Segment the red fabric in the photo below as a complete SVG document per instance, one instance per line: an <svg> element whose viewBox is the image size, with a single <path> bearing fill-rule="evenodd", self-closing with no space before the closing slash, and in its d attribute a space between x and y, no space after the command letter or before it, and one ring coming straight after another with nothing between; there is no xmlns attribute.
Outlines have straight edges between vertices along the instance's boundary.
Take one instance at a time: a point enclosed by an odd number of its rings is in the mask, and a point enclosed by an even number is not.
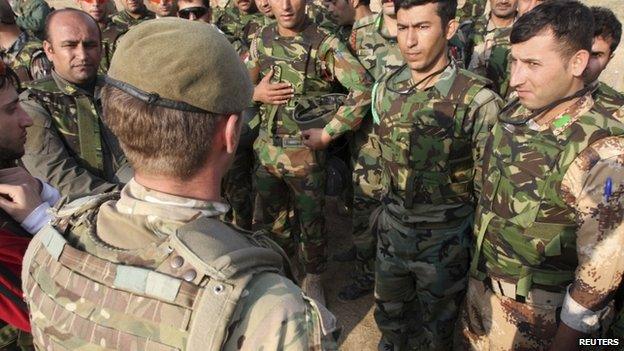
<svg viewBox="0 0 624 351"><path fill-rule="evenodd" d="M19 279L21 275L22 261L26 250L31 239L10 233L4 229L0 229L0 264L6 269L11 272ZM28 312L15 305L9 297L0 294L0 318L9 324L25 331L30 332L30 328ZM23 296L21 286L15 286L13 282L0 274L0 283L7 289L19 296Z"/></svg>

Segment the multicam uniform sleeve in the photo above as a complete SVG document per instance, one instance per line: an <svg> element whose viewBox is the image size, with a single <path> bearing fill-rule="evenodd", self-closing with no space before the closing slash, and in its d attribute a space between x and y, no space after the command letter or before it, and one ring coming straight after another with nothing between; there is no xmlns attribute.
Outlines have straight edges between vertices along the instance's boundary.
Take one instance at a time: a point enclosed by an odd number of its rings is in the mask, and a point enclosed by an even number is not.
<svg viewBox="0 0 624 351"><path fill-rule="evenodd" d="M69 154L63 142L57 132L52 126L51 117L47 111L35 101L26 99L24 93L20 97L22 107L33 120L33 125L27 129L27 140L25 146L26 152L22 159L23 164L32 175L44 180L60 191L61 195L68 196L97 194L120 189L120 185L108 182L91 173L78 165L74 157Z"/></svg>
<svg viewBox="0 0 624 351"><path fill-rule="evenodd" d="M575 279L569 288L561 313L561 320L571 328L586 333L591 333L600 327L599 321L602 310L611 300L614 293L620 285L624 271L624 233L624 136L606 138L596 141L577 156L562 180L561 191L566 202L575 211L578 225L576 242L577 246L578 266L575 273Z"/></svg>
<svg viewBox="0 0 624 351"><path fill-rule="evenodd" d="M470 105L467 117L464 121L464 130L468 133L472 133L472 138L473 146L472 150L474 166L474 189L477 199L480 193L482 182L482 160L486 142L490 134L492 127L496 121L500 110L503 104L502 99L495 93L488 89L481 89L475 96Z"/></svg>
<svg viewBox="0 0 624 351"><path fill-rule="evenodd" d="M335 116L323 129L334 139L347 131L356 130L360 125L362 120L370 109L371 99L372 79L356 57L352 55L347 46L336 37L330 34L321 44L319 48L319 55L322 59L326 70L331 76L336 78L349 92L344 104L338 110Z"/></svg>
<svg viewBox="0 0 624 351"><path fill-rule="evenodd" d="M284 350L288 351L311 350L336 350L335 317L323 307L304 297L300 289L295 286L293 282L277 274L265 274L255 279L246 287L247 294L238 304L223 350Z"/></svg>

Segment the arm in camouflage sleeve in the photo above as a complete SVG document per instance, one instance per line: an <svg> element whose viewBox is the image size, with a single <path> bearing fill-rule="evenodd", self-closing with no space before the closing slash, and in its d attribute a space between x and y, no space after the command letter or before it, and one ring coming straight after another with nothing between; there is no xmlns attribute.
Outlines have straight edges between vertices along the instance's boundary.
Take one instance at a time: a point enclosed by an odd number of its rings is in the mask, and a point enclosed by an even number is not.
<svg viewBox="0 0 624 351"><path fill-rule="evenodd" d="M325 126L324 131L334 139L347 131L356 130L364 117L370 109L371 99L372 79L356 57L352 55L347 46L334 36L330 35L321 44L319 50L319 55L324 61L328 70L349 92L344 104L339 109L333 119Z"/></svg>
<svg viewBox="0 0 624 351"><path fill-rule="evenodd" d="M43 52L41 54L33 58L31 63L30 70L30 74L34 81L45 77L51 74L52 70L52 65Z"/></svg>
<svg viewBox="0 0 624 351"><path fill-rule="evenodd" d="M578 225L577 234L577 244L578 266L575 273L575 281L571 284L561 316L563 322L580 333L591 333L600 326L592 315L604 308L612 299L621 282L624 269L624 232L624 136L605 138L593 143L576 158L564 176L561 187L563 198L575 211ZM598 325L593 326L588 322L594 319Z"/></svg>
<svg viewBox="0 0 624 351"><path fill-rule="evenodd" d="M239 303L223 350L284 350L289 351L312 350L337 350L336 341L332 335L335 328L335 318L330 315L323 318L318 308L304 298L300 289L295 286L293 282L282 276L275 274L263 274L249 283L246 289L249 293Z"/></svg>
<svg viewBox="0 0 624 351"><path fill-rule="evenodd" d="M79 166L74 158L68 153L64 144L57 132L52 126L51 117L45 109L37 103L31 100L21 100L21 106L33 120L33 125L27 129L27 140L25 146L26 152L22 160L23 164L33 176L43 179L60 191L63 196L84 195L96 194L121 189L119 185L108 182L92 174L87 170Z"/></svg>
<svg viewBox="0 0 624 351"><path fill-rule="evenodd" d="M468 114L464 122L464 129L467 133L471 133L473 145L474 183L475 198L479 198L482 182L482 162L483 152L492 127L497 120L498 114L503 104L502 99L496 94L488 89L481 89L475 96L469 108Z"/></svg>

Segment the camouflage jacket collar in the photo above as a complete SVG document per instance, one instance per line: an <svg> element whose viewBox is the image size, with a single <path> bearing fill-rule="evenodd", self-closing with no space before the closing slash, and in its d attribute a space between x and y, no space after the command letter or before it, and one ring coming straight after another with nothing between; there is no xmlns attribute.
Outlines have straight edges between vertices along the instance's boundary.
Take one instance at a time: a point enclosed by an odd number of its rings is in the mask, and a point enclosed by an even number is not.
<svg viewBox="0 0 624 351"><path fill-rule="evenodd" d="M517 124L522 124L522 121L526 121L525 123L528 128L535 131L542 132L550 129L555 136L559 135L571 125L578 120L584 115L588 113L594 105L594 100L592 96L591 90L580 97L570 106L559 114L545 119L543 113L533 117L534 112L520 104L519 100L515 100L509 103L508 107L506 108L508 115L503 122L507 121L512 122L520 122Z"/></svg>
<svg viewBox="0 0 624 351"><path fill-rule="evenodd" d="M401 93L411 93L421 91L415 88L416 82L412 79L409 67L405 64L391 75L388 79L388 90L395 91ZM434 85L427 88L423 91L430 91L434 89L443 97L447 97L454 82L458 74L458 69L457 65L453 59L450 59L450 63L439 76L437 81Z"/></svg>
<svg viewBox="0 0 624 351"><path fill-rule="evenodd" d="M94 94L74 84L69 82L63 78L59 75L53 70L51 75L59 89L62 93L70 96L74 96L85 95L97 100L99 97L99 93L103 82L103 78L99 76L96 79L95 89Z"/></svg>
<svg viewBox="0 0 624 351"><path fill-rule="evenodd" d="M202 216L211 217L216 217L225 213L230 209L226 203L206 201L182 197L165 193L144 187L133 179L121 191L120 197L115 206L119 212L128 214L148 216L152 216L168 220L187 222Z"/></svg>
<svg viewBox="0 0 624 351"><path fill-rule="evenodd" d="M381 12L377 15L377 19L375 21L375 31L382 37L387 40L391 42L396 42L397 40L396 36L392 36L384 25L383 26L384 22L383 14Z"/></svg>
<svg viewBox="0 0 624 351"><path fill-rule="evenodd" d="M28 34L24 31L22 31L16 40L9 48L1 50L0 53L5 54L11 56L17 56L19 53L25 46L29 39L29 38Z"/></svg>

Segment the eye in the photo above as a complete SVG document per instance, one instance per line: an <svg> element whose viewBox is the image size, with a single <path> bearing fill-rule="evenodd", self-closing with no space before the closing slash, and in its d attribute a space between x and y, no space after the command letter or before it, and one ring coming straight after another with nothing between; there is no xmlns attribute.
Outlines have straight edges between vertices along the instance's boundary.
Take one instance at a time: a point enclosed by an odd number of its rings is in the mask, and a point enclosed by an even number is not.
<svg viewBox="0 0 624 351"><path fill-rule="evenodd" d="M418 29L422 30L426 30L430 28L430 26L426 24L422 24L418 26Z"/></svg>

